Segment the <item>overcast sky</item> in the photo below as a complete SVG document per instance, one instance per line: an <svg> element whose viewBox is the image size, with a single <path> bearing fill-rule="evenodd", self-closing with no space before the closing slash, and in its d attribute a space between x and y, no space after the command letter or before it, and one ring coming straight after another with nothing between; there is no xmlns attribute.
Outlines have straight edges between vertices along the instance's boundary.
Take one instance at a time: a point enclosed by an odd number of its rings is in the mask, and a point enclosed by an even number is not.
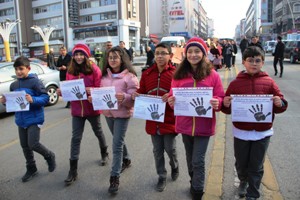
<svg viewBox="0 0 300 200"><path fill-rule="evenodd" d="M208 17L214 20L215 33L214 31L215 36L219 38L228 37L232 38L234 35L236 26L239 24L240 20L246 17L246 13L252 0L202 0L202 3L203 7L207 13Z"/></svg>

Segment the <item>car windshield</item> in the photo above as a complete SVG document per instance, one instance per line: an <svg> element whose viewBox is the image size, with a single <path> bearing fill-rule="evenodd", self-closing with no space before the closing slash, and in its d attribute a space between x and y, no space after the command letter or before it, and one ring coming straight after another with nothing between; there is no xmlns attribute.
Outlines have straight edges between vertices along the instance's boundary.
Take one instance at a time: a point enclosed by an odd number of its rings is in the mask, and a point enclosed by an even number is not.
<svg viewBox="0 0 300 200"><path fill-rule="evenodd" d="M0 64L0 83L1 83L13 80L15 76L15 71L13 65L3 65L1 66Z"/></svg>

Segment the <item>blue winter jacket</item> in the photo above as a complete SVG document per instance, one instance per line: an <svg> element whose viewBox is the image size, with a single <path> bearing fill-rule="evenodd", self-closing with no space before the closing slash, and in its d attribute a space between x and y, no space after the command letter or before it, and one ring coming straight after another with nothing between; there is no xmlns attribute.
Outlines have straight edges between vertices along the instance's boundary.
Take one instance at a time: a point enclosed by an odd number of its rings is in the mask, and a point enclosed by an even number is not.
<svg viewBox="0 0 300 200"><path fill-rule="evenodd" d="M10 91L25 91L27 95L28 94L32 96L33 101L34 102L30 104L30 110L28 111L24 111L16 112L15 115L15 121L17 125L23 128L27 128L31 125L43 124L44 120L44 106L47 105L48 101L49 101L49 97L43 84L38 78L36 74L29 74L28 77L24 78L20 78L12 83L10 86Z"/></svg>

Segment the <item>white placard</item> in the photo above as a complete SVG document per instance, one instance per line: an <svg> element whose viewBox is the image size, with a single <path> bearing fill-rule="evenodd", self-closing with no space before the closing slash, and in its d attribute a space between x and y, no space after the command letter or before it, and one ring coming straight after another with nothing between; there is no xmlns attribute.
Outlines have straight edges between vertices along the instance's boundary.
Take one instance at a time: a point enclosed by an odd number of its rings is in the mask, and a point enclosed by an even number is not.
<svg viewBox="0 0 300 200"><path fill-rule="evenodd" d="M99 88L92 88L91 91L92 102L94 110L114 110L118 109L118 105L117 100L115 96L116 94L115 87L103 87Z"/></svg>
<svg viewBox="0 0 300 200"><path fill-rule="evenodd" d="M263 123L267 123L272 122L273 99L272 101L272 99L273 95L230 95L233 97L231 101L231 113L232 121L235 122L248 122Z"/></svg>
<svg viewBox="0 0 300 200"><path fill-rule="evenodd" d="M163 102L161 97L160 96L146 95L140 95L136 97L135 98L133 117L136 118L154 121L163 122L164 122L165 112L166 106L166 102Z"/></svg>
<svg viewBox="0 0 300 200"><path fill-rule="evenodd" d="M78 79L74 80L60 81L60 88L62 95L64 101L71 101L86 100L87 98L84 81L83 79Z"/></svg>
<svg viewBox="0 0 300 200"><path fill-rule="evenodd" d="M200 87L196 88L172 88L173 92L174 97L175 95L174 114L176 116L192 116L197 117L212 118L212 107L210 103L210 101L212 98L213 88L211 87Z"/></svg>
<svg viewBox="0 0 300 200"><path fill-rule="evenodd" d="M6 112L15 112L24 111L28 111L30 107L30 103L27 101L25 97L26 93L25 91L13 91L15 92L10 92L2 94L5 96L6 100Z"/></svg>

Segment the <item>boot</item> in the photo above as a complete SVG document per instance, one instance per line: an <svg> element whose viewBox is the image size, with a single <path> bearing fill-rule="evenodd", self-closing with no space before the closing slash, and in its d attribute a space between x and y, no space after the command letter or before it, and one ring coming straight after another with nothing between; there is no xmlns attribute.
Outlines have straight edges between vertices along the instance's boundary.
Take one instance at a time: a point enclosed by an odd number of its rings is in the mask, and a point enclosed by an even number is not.
<svg viewBox="0 0 300 200"><path fill-rule="evenodd" d="M110 186L108 190L108 192L112 194L116 194L118 192L119 186L119 177L115 176L111 176L110 179Z"/></svg>
<svg viewBox="0 0 300 200"><path fill-rule="evenodd" d="M66 186L72 185L71 184L75 181L76 181L78 174L77 172L78 160L70 160L70 170L68 175L64 182L65 182Z"/></svg>
<svg viewBox="0 0 300 200"><path fill-rule="evenodd" d="M195 190L191 185L191 188L192 200L202 200L202 197L204 193L202 190L197 191L199 190Z"/></svg>
<svg viewBox="0 0 300 200"><path fill-rule="evenodd" d="M179 175L179 167L173 169L172 167L171 172L171 177L173 181L176 181Z"/></svg>
<svg viewBox="0 0 300 200"><path fill-rule="evenodd" d="M50 155L50 156L46 158L45 158L48 164L48 170L49 172L53 172L54 171L56 167L55 155L52 151Z"/></svg>
<svg viewBox="0 0 300 200"><path fill-rule="evenodd" d="M25 174L22 178L22 182L26 182L32 179L37 173L37 169L35 164L33 165L28 165L26 166L27 170Z"/></svg>
<svg viewBox="0 0 300 200"><path fill-rule="evenodd" d="M101 159L100 163L103 167L104 166L106 165L108 161L108 157L107 146L103 148L101 148Z"/></svg>

